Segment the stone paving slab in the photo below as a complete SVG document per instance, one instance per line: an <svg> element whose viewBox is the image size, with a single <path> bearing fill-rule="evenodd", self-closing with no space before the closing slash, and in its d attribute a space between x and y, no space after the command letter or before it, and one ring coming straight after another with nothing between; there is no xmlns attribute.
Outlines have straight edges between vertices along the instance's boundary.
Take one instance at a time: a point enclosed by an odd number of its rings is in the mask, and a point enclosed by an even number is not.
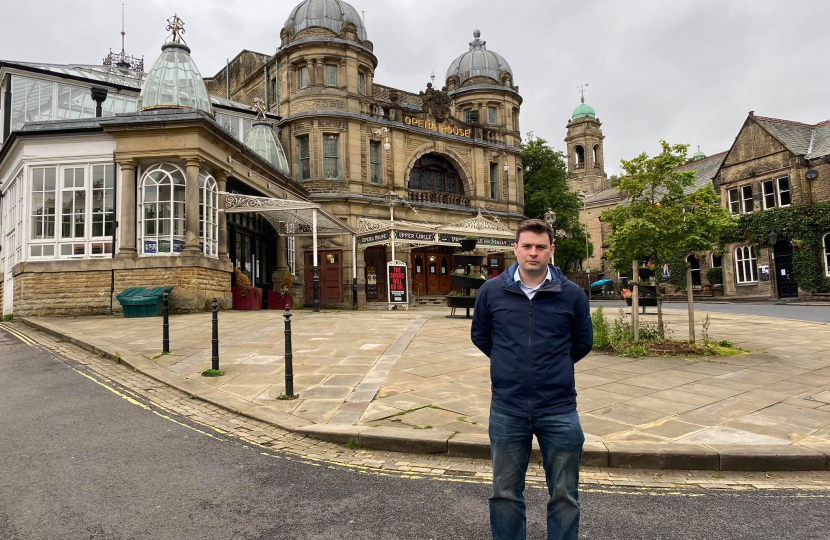
<svg viewBox="0 0 830 540"><path fill-rule="evenodd" d="M298 311L293 318L295 389L301 399L286 401L279 398L284 391L284 351L282 314L265 312L223 312L220 316L220 359L227 376L209 380L198 374L210 365L210 314L171 316L172 355L160 356L160 319L121 319L109 317L29 319L24 321L100 354L107 354L167 384L222 407L290 429L318 430L320 436L342 440L357 435L359 443L399 448L440 448L451 453L465 447L475 456L489 452L489 444L483 448L489 414L489 360L469 343L469 320L446 319L443 312L414 311L407 313ZM729 468L742 461L736 447L757 448L763 466L780 460L785 468L827 465L827 449L830 445L830 402L830 366L830 324L722 314L710 314L712 340L727 339L754 352L737 358L622 358L593 353L577 365L578 408L588 444L596 444L590 459L600 464L644 463ZM666 310L668 325L685 329L684 311ZM779 451L780 445L797 449L790 452ZM699 324L707 314L698 312Z"/></svg>

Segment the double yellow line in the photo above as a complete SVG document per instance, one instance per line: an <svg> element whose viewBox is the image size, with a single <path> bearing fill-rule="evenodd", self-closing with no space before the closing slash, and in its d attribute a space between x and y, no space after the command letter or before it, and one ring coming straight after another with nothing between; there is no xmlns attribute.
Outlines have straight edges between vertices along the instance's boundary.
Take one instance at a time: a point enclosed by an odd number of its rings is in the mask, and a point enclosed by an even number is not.
<svg viewBox="0 0 830 540"><path fill-rule="evenodd" d="M30 346L35 346L36 342L31 339L21 332L17 330L10 327L9 325L0 323L0 329L4 330L13 335L19 339L24 343Z"/></svg>

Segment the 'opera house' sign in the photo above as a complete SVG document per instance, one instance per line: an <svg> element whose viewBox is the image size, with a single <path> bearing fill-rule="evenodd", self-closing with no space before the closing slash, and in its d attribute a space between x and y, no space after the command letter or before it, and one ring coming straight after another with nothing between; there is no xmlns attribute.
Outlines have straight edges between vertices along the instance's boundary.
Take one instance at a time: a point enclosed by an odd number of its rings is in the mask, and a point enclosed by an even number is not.
<svg viewBox="0 0 830 540"><path fill-rule="evenodd" d="M405 115L404 120L405 124L430 130L442 133L455 135L469 138L471 135L471 129L467 128L459 128L446 124L441 124L428 120L413 118Z"/></svg>

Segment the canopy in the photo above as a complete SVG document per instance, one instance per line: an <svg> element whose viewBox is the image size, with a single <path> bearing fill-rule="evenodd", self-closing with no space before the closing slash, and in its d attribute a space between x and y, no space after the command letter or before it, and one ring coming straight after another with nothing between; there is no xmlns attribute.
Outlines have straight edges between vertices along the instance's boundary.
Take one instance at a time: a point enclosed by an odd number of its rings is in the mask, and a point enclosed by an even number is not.
<svg viewBox="0 0 830 540"><path fill-rule="evenodd" d="M252 196L233 193L222 193L226 196L225 213L242 213L253 212L261 214L281 235L289 237L318 236L335 236L343 234L356 234L355 230L317 203L305 201ZM285 223L284 232L280 227L280 223ZM313 225L316 221L316 232Z"/></svg>

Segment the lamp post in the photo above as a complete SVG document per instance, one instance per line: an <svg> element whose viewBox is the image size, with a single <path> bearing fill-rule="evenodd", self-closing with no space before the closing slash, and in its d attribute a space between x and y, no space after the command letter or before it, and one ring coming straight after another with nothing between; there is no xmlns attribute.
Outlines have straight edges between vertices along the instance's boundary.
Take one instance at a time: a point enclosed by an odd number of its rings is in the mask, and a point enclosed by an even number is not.
<svg viewBox="0 0 830 540"><path fill-rule="evenodd" d="M390 190L384 197L384 200L390 210L390 223L391 225L390 230L391 252L393 262L396 260L395 249L394 212L394 207L400 202L400 198L394 191Z"/></svg>
<svg viewBox="0 0 830 540"><path fill-rule="evenodd" d="M555 237L555 232L554 225L556 221L556 213L549 207L547 211L544 215L544 220L551 228L554 232L554 239ZM555 265L555 255L556 254L552 253L551 258L551 264ZM551 243L555 246L555 242Z"/></svg>

